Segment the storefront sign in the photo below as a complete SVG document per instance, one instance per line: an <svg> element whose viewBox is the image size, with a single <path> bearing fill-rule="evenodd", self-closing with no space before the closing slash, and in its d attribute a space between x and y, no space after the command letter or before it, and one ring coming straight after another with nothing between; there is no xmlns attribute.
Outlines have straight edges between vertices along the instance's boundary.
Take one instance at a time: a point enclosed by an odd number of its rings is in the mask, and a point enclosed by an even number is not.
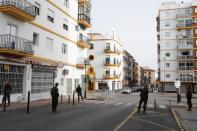
<svg viewBox="0 0 197 131"><path fill-rule="evenodd" d="M56 67L52 66L38 65L34 65L36 64L32 65L32 69L43 70L56 70Z"/></svg>

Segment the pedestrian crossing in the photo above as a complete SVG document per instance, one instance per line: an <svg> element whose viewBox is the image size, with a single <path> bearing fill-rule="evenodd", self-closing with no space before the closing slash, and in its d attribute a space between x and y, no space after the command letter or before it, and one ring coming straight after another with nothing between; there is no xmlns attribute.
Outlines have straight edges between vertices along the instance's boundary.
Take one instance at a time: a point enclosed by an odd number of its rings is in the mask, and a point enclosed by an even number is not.
<svg viewBox="0 0 197 131"><path fill-rule="evenodd" d="M126 103L122 102L109 101L105 101L91 100L85 100L87 101L83 101L83 103L90 104L100 105L98 104L107 105L120 106L124 106L128 107L133 106L138 107L138 104L133 102ZM156 106L159 107L161 109L166 109L167 107L167 105L164 105L160 104ZM148 103L147 106L147 108L154 108L154 104ZM142 105L143 107L143 104Z"/></svg>

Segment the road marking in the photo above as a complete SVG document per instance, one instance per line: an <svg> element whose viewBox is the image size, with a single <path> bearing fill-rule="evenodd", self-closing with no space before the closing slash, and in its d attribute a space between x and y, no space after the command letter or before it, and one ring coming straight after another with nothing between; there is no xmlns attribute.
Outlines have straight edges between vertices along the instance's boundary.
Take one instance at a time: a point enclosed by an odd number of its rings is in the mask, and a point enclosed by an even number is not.
<svg viewBox="0 0 197 131"><path fill-rule="evenodd" d="M159 114L157 115L148 115L138 116L136 116L140 118L141 117L153 117L162 116L166 116L170 114Z"/></svg>
<svg viewBox="0 0 197 131"><path fill-rule="evenodd" d="M147 107L152 108L153 108L154 105L152 104L147 104ZM138 105L140 104L136 104L136 107L140 106ZM141 106L143 107L143 102Z"/></svg>
<svg viewBox="0 0 197 131"><path fill-rule="evenodd" d="M97 101L85 101L85 103L95 103Z"/></svg>
<svg viewBox="0 0 197 131"><path fill-rule="evenodd" d="M159 108L163 109L167 108L166 105L159 105Z"/></svg>
<svg viewBox="0 0 197 131"><path fill-rule="evenodd" d="M171 108L171 111L179 127L181 131L185 131L185 130L181 123L174 110Z"/></svg>
<svg viewBox="0 0 197 131"><path fill-rule="evenodd" d="M110 105L108 104L114 104L116 102L108 102L104 104Z"/></svg>
<svg viewBox="0 0 197 131"><path fill-rule="evenodd" d="M134 109L133 113L132 111L120 124L112 131L117 131L130 119L137 111L137 109Z"/></svg>
<svg viewBox="0 0 197 131"><path fill-rule="evenodd" d="M126 106L130 107L130 106L134 104L135 103L129 102L131 103L127 103Z"/></svg>
<svg viewBox="0 0 197 131"><path fill-rule="evenodd" d="M98 101L93 104L99 104L107 102L105 101Z"/></svg>
<svg viewBox="0 0 197 131"><path fill-rule="evenodd" d="M115 104L113 104L117 106L118 105L124 104L120 102Z"/></svg>
<svg viewBox="0 0 197 131"><path fill-rule="evenodd" d="M133 117L132 119L138 120L143 122L157 126L167 129L169 130L167 131L174 131L174 129L172 129L164 125L157 123L149 121L146 120Z"/></svg>

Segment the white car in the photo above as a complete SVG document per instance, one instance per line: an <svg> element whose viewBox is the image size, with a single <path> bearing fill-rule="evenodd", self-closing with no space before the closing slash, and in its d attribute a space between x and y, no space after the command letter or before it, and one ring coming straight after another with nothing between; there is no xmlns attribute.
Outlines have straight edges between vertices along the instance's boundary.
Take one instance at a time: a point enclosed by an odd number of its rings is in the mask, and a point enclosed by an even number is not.
<svg viewBox="0 0 197 131"><path fill-rule="evenodd" d="M122 94L131 94L132 93L132 89L128 87L124 87L122 91Z"/></svg>

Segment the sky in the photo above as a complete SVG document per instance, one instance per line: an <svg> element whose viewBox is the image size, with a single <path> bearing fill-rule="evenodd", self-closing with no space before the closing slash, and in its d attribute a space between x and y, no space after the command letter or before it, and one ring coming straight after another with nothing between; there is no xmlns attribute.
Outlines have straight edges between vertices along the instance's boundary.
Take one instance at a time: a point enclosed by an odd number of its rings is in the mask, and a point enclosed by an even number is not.
<svg viewBox="0 0 197 131"><path fill-rule="evenodd" d="M156 17L158 13L159 6L164 2L170 1L168 0L92 0L92 10L91 14L92 22L92 27L89 32L94 32L98 33L105 34L113 27L118 36L123 43L123 48L127 50L134 58L140 66L147 66L152 69L157 69L157 46ZM181 1L185 2L189 2L190 0L173 0L175 1L180 3Z"/></svg>

